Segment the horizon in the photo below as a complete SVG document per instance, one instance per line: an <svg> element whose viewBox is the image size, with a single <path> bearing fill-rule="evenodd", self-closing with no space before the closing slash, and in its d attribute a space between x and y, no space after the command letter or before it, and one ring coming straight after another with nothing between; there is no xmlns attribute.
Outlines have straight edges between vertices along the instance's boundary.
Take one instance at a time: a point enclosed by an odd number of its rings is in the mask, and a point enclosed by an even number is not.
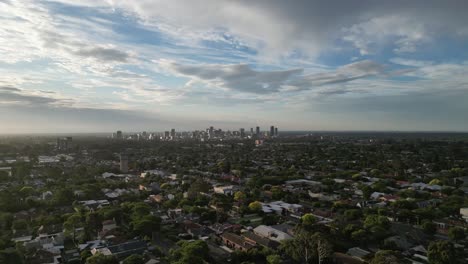
<svg viewBox="0 0 468 264"><path fill-rule="evenodd" d="M344 134L348 133L351 134L370 134L375 133L376 135L381 134L455 134L468 135L468 131L421 131L399 130L279 130L279 135L283 136L285 132L286 134L297 133L305 133ZM107 132L68 132L28 133L15 133L11 134L5 133L0 133L0 137L13 136L70 136L93 135L105 136L108 137L117 131L109 131ZM170 130L156 131L149 130L133 131L120 131L125 135L133 135L138 134L144 132L149 133L162 134L171 130ZM205 129L181 130L176 129L176 133L185 133L197 131L205 131ZM215 128L226 132L230 131L232 132L240 130L232 130L219 128ZM269 132L266 130L259 130L262 132ZM248 134L251 132L246 130L245 132Z"/></svg>
<svg viewBox="0 0 468 264"><path fill-rule="evenodd" d="M163 131L167 129L192 130L206 124L233 130L271 124L291 131L450 132L461 133L468 132L468 49L468 2L455 0L441 1L316 1L248 1L176 0L168 2L119 0L115 1L26 0L0 2L0 135L23 134L112 133L103 131Z"/></svg>

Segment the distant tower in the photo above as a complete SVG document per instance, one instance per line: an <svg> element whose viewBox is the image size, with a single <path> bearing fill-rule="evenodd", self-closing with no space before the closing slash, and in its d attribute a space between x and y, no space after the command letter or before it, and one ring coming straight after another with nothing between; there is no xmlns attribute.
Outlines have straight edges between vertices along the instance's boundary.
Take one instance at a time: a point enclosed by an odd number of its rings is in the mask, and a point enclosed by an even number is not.
<svg viewBox="0 0 468 264"><path fill-rule="evenodd" d="M174 139L175 139L176 133L174 128L172 129L171 130L171 138Z"/></svg>
<svg viewBox="0 0 468 264"><path fill-rule="evenodd" d="M164 134L164 139L168 139L170 134L170 132L169 131L165 131Z"/></svg>
<svg viewBox="0 0 468 264"><path fill-rule="evenodd" d="M250 135L253 136L254 135L254 131L253 128L250 128Z"/></svg>
<svg viewBox="0 0 468 264"><path fill-rule="evenodd" d="M118 139L122 139L123 137L122 131L117 131L116 134L116 138Z"/></svg>
<svg viewBox="0 0 468 264"><path fill-rule="evenodd" d="M120 156L120 171L123 173L128 173L128 155L124 153L121 153Z"/></svg>
<svg viewBox="0 0 468 264"><path fill-rule="evenodd" d="M275 127L275 135L277 138L278 134L278 127Z"/></svg>
<svg viewBox="0 0 468 264"><path fill-rule="evenodd" d="M257 137L260 136L260 127L258 126L256 126L256 133L255 133Z"/></svg>
<svg viewBox="0 0 468 264"><path fill-rule="evenodd" d="M274 135L275 130L274 126L271 126L270 129L270 137L273 137Z"/></svg>
<svg viewBox="0 0 468 264"><path fill-rule="evenodd" d="M243 138L245 137L245 132L244 128L240 128L240 137Z"/></svg>
<svg viewBox="0 0 468 264"><path fill-rule="evenodd" d="M214 135L214 127L212 126L210 126L209 131L209 135L211 139Z"/></svg>

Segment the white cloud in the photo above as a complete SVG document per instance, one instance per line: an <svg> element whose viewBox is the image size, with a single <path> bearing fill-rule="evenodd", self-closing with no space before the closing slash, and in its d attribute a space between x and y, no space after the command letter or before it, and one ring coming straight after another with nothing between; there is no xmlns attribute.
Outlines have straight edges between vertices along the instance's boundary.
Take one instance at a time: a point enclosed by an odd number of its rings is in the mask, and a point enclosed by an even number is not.
<svg viewBox="0 0 468 264"><path fill-rule="evenodd" d="M439 34L449 34L453 36L463 36L462 32L466 32L468 21L463 10L466 10L466 3L454 0L440 1L435 0L417 1L390 1L383 3L371 0L357 1L297 1L293 3L281 1L266 1L184 0L161 1L145 0L136 1L126 0L98 1L83 1L57 0L61 2L119 10L136 17L146 26L168 35L177 40L196 45L201 40L211 40L230 43L234 46L244 45L259 50L259 55L273 58L288 55L298 50L309 56L314 57L325 51L331 51L336 40L343 39L352 43L364 55L374 52L377 46L387 43L394 44L396 53L413 52L431 41Z"/></svg>
<svg viewBox="0 0 468 264"><path fill-rule="evenodd" d="M390 59L390 63L391 62L395 64L406 66L417 67L421 67L431 65L435 63L431 61L421 60L410 60L412 59L398 58L399 57Z"/></svg>

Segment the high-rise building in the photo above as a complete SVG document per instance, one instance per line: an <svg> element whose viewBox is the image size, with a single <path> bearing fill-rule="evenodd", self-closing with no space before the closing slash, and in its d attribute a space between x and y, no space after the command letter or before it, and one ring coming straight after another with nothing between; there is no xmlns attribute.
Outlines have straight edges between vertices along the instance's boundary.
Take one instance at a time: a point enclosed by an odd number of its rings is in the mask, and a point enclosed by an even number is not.
<svg viewBox="0 0 468 264"><path fill-rule="evenodd" d="M164 134L164 139L168 139L170 136L170 132L169 131L165 131Z"/></svg>
<svg viewBox="0 0 468 264"><path fill-rule="evenodd" d="M277 138L278 134L278 127L275 127L275 135Z"/></svg>
<svg viewBox="0 0 468 264"><path fill-rule="evenodd" d="M260 136L260 127L258 126L256 126L256 133L255 133L257 137Z"/></svg>
<svg viewBox="0 0 468 264"><path fill-rule="evenodd" d="M123 137L122 131L117 131L116 134L116 138L118 139L122 139Z"/></svg>
<svg viewBox="0 0 468 264"><path fill-rule="evenodd" d="M127 173L128 171L128 155L124 153L121 153L120 156L120 171L123 173Z"/></svg>
<svg viewBox="0 0 468 264"><path fill-rule="evenodd" d="M172 129L171 130L171 135L170 135L172 139L175 139L176 133L174 128Z"/></svg>
<svg viewBox="0 0 468 264"><path fill-rule="evenodd" d="M271 126L270 129L270 137L273 137L274 135L274 130L275 132L274 127L275 126Z"/></svg>
<svg viewBox="0 0 468 264"><path fill-rule="evenodd" d="M240 128L240 137L243 138L245 137L245 132L244 128Z"/></svg>
<svg viewBox="0 0 468 264"><path fill-rule="evenodd" d="M254 135L254 131L253 128L250 128L250 135L253 136Z"/></svg>

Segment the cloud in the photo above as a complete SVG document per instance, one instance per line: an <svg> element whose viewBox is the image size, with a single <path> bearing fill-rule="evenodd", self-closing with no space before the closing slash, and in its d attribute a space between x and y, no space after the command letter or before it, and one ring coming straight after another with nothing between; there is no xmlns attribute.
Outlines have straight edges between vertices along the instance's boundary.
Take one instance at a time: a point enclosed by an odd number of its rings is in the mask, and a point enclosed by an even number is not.
<svg viewBox="0 0 468 264"><path fill-rule="evenodd" d="M160 67L177 75L190 78L191 82L188 83L193 85L193 82L202 82L207 84L210 86L219 87L236 91L250 93L265 94L279 91L281 87L289 78L302 72L302 69L295 69L280 71L260 71L252 70L249 66L244 64L230 65L207 64L197 65L185 65L169 61L160 61L159 63Z"/></svg>
<svg viewBox="0 0 468 264"><path fill-rule="evenodd" d="M65 16L55 16L45 2L27 1L13 1L11 2L0 2L0 51L2 55L0 60L7 63L32 62L46 58L52 61L55 65L74 73L83 73L88 72L102 74L115 67L129 62L136 55L131 51L123 50L113 43L100 41L98 35L93 33L96 28L103 28L102 22L96 22L92 20L71 20ZM100 35L113 37L110 33ZM112 25L104 25L108 28Z"/></svg>
<svg viewBox="0 0 468 264"><path fill-rule="evenodd" d="M402 58L400 58L396 57L398 58L393 58L388 61L392 62L392 63L401 65L415 67L421 67L428 66L434 64L434 62L425 60L414 60Z"/></svg>
<svg viewBox="0 0 468 264"><path fill-rule="evenodd" d="M34 93L28 92L18 88L14 87L0 87L0 104L14 104L28 106L42 106L46 105L51 106L53 105L66 103L68 100L56 98L49 96L43 95L44 93L40 91Z"/></svg>
<svg viewBox="0 0 468 264"><path fill-rule="evenodd" d="M279 71L260 71L252 70L249 66L244 64L230 65L207 64L195 65L185 65L170 61L157 61L161 68L176 75L189 78L191 80L187 84L192 86L200 82L211 87L216 87L244 93L263 94L267 94L279 92L294 92L312 89L321 86L345 83L364 78L379 76L385 78L385 66L370 60L365 60L352 63L339 67L335 70L331 70L317 73L303 75L303 69L291 69ZM321 92L324 94L343 94L342 89L341 92Z"/></svg>
<svg viewBox="0 0 468 264"><path fill-rule="evenodd" d="M401 0L381 2L369 0L359 1L343 1L333 0L325 2L321 1L299 0L293 2L260 0L254 2L245 0L237 1L213 0L174 0L170 2L146 0L135 1L125 0L101 1L81 1L59 0L64 3L123 11L138 18L143 25L168 35L176 39L196 45L197 42L204 40L229 43L233 46L246 46L258 50L260 54L275 57L287 55L299 50L308 55L314 57L325 51L332 51L336 40L344 40L350 42L364 55L376 52L380 45L392 44L396 53L413 52L423 45L428 44L439 35L448 34L454 37L463 37L463 32L468 32L468 19L465 14L468 2L455 0L440 1L436 0L418 0L409 2Z"/></svg>

